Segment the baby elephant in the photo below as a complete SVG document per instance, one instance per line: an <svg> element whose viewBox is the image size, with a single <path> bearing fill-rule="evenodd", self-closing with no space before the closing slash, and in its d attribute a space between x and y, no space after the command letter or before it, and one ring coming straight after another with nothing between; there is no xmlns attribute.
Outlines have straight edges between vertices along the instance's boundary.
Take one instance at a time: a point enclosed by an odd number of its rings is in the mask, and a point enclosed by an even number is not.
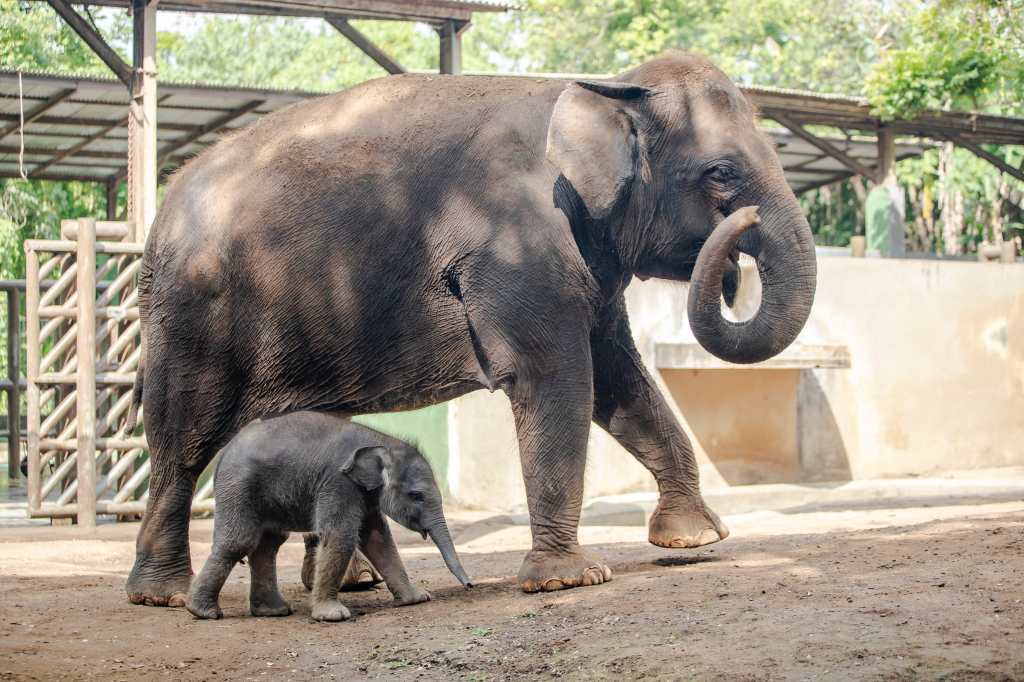
<svg viewBox="0 0 1024 682"><path fill-rule="evenodd" d="M326 622L349 619L351 613L337 599L340 580L357 545L382 575L398 606L428 601L431 595L410 582L382 512L409 529L433 539L451 572L468 588L471 584L459 561L443 515L441 496L428 462L416 448L404 442L342 418L310 412L299 412L252 423L244 428L222 452L215 474L216 513L211 555L194 582L187 609L198 618L221 618L218 595L231 570L244 556L249 558L251 575L250 608L253 616L287 616L292 609L277 590L276 553L291 531L317 533L319 541L313 581L312 618Z"/></svg>

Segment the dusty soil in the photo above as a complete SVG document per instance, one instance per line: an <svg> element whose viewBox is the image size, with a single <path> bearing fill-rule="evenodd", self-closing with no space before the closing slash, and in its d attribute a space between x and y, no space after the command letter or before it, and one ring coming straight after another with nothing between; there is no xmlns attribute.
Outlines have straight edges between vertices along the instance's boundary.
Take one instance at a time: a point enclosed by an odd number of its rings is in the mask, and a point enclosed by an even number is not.
<svg viewBox="0 0 1024 682"><path fill-rule="evenodd" d="M608 585L541 595L523 595L512 580L529 537L526 527L500 525L480 514L452 514L463 560L479 587L466 592L447 574L436 551L411 534L398 534L409 572L433 592L434 602L406 608L392 608L386 589L348 595L344 600L357 616L344 624L314 624L299 578L302 542L295 537L282 550L281 583L297 614L283 619L255 619L246 614L248 568L238 567L223 592L224 621L195 621L186 611L129 606L122 585L133 554L134 524L105 525L89 536L70 528L8 528L0 530L0 679L308 679L676 679L1024 679L1024 503L950 500L933 507L821 509L792 513L756 513L727 518L734 534L725 542L700 550L666 551L644 543L643 527L584 527L581 539L611 564L616 576ZM202 562L210 544L211 521L193 522L193 561Z"/></svg>

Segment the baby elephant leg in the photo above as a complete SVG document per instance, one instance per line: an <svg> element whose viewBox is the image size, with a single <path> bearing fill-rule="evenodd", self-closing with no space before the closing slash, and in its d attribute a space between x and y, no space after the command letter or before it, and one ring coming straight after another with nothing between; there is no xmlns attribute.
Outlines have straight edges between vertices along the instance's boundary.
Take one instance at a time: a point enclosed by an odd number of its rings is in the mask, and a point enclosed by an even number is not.
<svg viewBox="0 0 1024 682"><path fill-rule="evenodd" d="M386 520L381 514L377 513L364 521L361 531L361 545L371 562L379 568L389 589L393 594L396 606L404 606L424 602L432 599L428 591L410 582Z"/></svg>
<svg viewBox="0 0 1024 682"><path fill-rule="evenodd" d="M219 619L224 615L219 605L219 594L228 576L235 565L245 554L245 550L235 549L230 549L215 541L211 553L199 575L193 580L190 593L186 605L187 610L199 619Z"/></svg>
<svg viewBox="0 0 1024 682"><path fill-rule="evenodd" d="M357 591L370 589L385 580L359 549L357 548L341 580L340 589L344 591ZM316 553L320 538L314 533L307 533L303 536L306 549L301 571L301 580L307 591L312 590L316 563Z"/></svg>
<svg viewBox="0 0 1024 682"><path fill-rule="evenodd" d="M349 532L337 529L319 533L320 542L317 550L312 599L312 619L322 621L339 621L349 619L351 615L347 608L339 602L337 598L341 577L351 558L355 548L357 537L356 528Z"/></svg>
<svg viewBox="0 0 1024 682"><path fill-rule="evenodd" d="M253 616L286 616L292 613L291 607L279 592L276 571L276 560L279 547L287 540L287 533L272 531L265 531L256 550L249 555L251 579L250 594L250 608Z"/></svg>

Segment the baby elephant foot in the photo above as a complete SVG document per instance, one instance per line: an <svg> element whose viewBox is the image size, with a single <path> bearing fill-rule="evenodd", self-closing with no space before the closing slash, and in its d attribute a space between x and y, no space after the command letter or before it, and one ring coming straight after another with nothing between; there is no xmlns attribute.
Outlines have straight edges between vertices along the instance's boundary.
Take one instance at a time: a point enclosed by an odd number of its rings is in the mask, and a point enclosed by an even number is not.
<svg viewBox="0 0 1024 682"><path fill-rule="evenodd" d="M185 605L186 609L195 617L201 619L222 619L223 613L217 602L205 599L197 599L195 595L189 595Z"/></svg>
<svg viewBox="0 0 1024 682"><path fill-rule="evenodd" d="M337 622L349 619L351 615L350 611L342 604L336 600L330 600L314 604L311 615L314 620L329 622Z"/></svg>
<svg viewBox="0 0 1024 682"><path fill-rule="evenodd" d="M292 609L289 603L279 596L276 601L272 601L250 602L251 615L258 617L283 617L288 616L292 613Z"/></svg>
<svg viewBox="0 0 1024 682"><path fill-rule="evenodd" d="M406 606L420 603L430 601L432 597L428 591L415 585L411 585L407 593L394 596L394 602L395 606Z"/></svg>
<svg viewBox="0 0 1024 682"><path fill-rule="evenodd" d="M723 540L729 536L729 530L716 514L707 507L699 496L690 496L663 494L649 522L649 542L660 547L671 548L694 548Z"/></svg>
<svg viewBox="0 0 1024 682"><path fill-rule="evenodd" d="M524 592L552 591L582 586L598 585L611 580L612 572L608 567L583 551L577 546L570 550L559 552L553 551L531 550L527 555L518 574L519 583Z"/></svg>

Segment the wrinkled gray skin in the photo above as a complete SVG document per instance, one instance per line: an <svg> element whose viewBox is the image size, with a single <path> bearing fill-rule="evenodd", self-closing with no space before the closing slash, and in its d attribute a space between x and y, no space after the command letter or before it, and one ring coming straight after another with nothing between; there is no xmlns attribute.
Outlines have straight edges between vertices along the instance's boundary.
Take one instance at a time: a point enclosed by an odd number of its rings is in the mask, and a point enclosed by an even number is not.
<svg viewBox="0 0 1024 682"><path fill-rule="evenodd" d="M353 557L341 579L340 587L341 591L360 591L370 589L383 581L383 576L373 567L362 553L357 549L354 553ZM319 539L315 533L307 533L303 535L306 551L300 574L302 582L307 591L312 591L316 564L316 549L319 544Z"/></svg>
<svg viewBox="0 0 1024 682"><path fill-rule="evenodd" d="M635 276L690 281L703 293L691 302L689 322L699 342L723 360L747 364L776 355L796 337L810 312L817 277L812 236L769 140L757 129L750 104L728 78L702 57L675 54L656 59L605 82L571 82L535 78L407 75L387 77L276 112L203 152L173 179L148 238L141 272L140 302L145 344L139 382L152 458L150 494L127 591L133 603L176 605L189 584L188 509L197 475L235 431L253 418L298 409L350 414L416 408L483 388L508 394L515 419L534 541L518 575L523 590L550 590L604 582L612 572L576 542L589 425L599 424L653 473L661 498L650 521L649 540L662 547L693 547L724 539L729 532L702 500L693 449L634 348L622 292ZM722 319L718 300L735 292L737 252L755 256L764 287L761 309L751 320L737 324ZM747 206L758 206L759 225L747 214L728 222L724 218ZM715 236L714 263L701 247ZM704 261L702 282L694 276L699 254Z"/></svg>
<svg viewBox="0 0 1024 682"><path fill-rule="evenodd" d="M382 574L398 605L408 605L430 600L428 592L410 582L382 513L436 543L449 569L466 587L472 586L459 561L443 515L441 497L429 464L414 446L338 417L308 412L299 412L249 424L224 449L215 474L216 509L213 544L210 556L193 586L186 608L198 618L221 618L218 594L236 562L248 556L251 574L250 607L253 616L288 616L292 609L279 593L276 574L276 553L291 531L314 531L320 540L312 586L312 617L320 621L348 620L350 613L337 599L339 583L358 546Z"/></svg>

